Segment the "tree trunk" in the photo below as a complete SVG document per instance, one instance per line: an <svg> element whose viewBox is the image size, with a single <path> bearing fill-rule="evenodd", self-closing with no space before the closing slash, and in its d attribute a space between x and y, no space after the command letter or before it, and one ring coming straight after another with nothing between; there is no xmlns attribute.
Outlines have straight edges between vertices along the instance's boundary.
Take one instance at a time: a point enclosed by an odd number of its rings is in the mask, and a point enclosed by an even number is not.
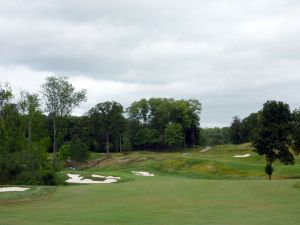
<svg viewBox="0 0 300 225"><path fill-rule="evenodd" d="M183 132L184 146L184 150L187 151L186 142L186 137L185 132Z"/></svg>
<svg viewBox="0 0 300 225"><path fill-rule="evenodd" d="M54 118L53 120L53 173L56 169L56 151L57 153L56 146L56 122Z"/></svg>
<svg viewBox="0 0 300 225"><path fill-rule="evenodd" d="M192 147L195 148L195 131L193 127L192 130Z"/></svg>
<svg viewBox="0 0 300 225"><path fill-rule="evenodd" d="M272 163L270 163L271 172L270 172L269 176L269 180L272 180L272 171L273 173Z"/></svg>
<svg viewBox="0 0 300 225"><path fill-rule="evenodd" d="M267 174L269 178L270 181L272 179L272 175L273 171L272 162L270 161L268 161L266 167L265 166L265 171Z"/></svg>
<svg viewBox="0 0 300 225"><path fill-rule="evenodd" d="M114 146L115 144L115 149L113 149L117 152L119 152L119 146L118 145L119 141L118 143L118 138L115 138L115 142Z"/></svg>
<svg viewBox="0 0 300 225"><path fill-rule="evenodd" d="M108 157L110 153L109 150L109 135L107 132L106 137L106 151Z"/></svg>
<svg viewBox="0 0 300 225"><path fill-rule="evenodd" d="M120 147L119 151L122 152L122 135L120 135L119 138L119 149Z"/></svg>
<svg viewBox="0 0 300 225"><path fill-rule="evenodd" d="M32 136L32 121L30 120L28 124L28 143L31 150Z"/></svg>

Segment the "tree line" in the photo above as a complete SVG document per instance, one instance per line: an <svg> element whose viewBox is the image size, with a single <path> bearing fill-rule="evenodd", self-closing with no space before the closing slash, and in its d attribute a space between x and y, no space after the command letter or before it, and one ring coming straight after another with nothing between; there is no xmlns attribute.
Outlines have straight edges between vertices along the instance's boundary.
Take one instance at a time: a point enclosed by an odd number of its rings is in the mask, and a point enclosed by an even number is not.
<svg viewBox="0 0 300 225"><path fill-rule="evenodd" d="M57 160L69 160L77 162L82 162L88 159L90 151L97 152L106 152L108 156L113 152L121 152L141 150L168 151L179 149L185 149L199 145L212 145L219 144L252 142L256 152L266 158L267 163L265 171L271 177L273 170L272 163L278 160L286 164L294 164L294 157L290 152L291 148L298 155L300 147L300 110L290 111L289 105L282 102L269 101L264 104L263 109L250 115L242 120L238 117L234 117L230 127L218 128L200 128L200 115L202 108L201 104L197 99L183 100L178 100L170 98L157 98L143 99L134 102L126 109L119 103L112 101L98 103L81 116L73 116L72 111L87 99L86 90L78 90L69 82L67 77L52 76L47 78L39 93L20 92L16 101L10 86L0 86L0 183L54 184L58 182L56 175L58 169ZM48 152L53 153L50 160Z"/></svg>
<svg viewBox="0 0 300 225"><path fill-rule="evenodd" d="M17 100L9 86L0 86L0 183L17 182L31 184L52 184L57 183L55 173L58 169L57 159L67 159L77 161L85 161L88 157L90 151L107 153L136 150L145 150L164 151L176 149L185 149L199 144L199 135L201 104L198 100L177 100L170 98L158 98L142 99L133 103L126 109L119 103L112 101L100 102L81 116L73 116L72 111L87 99L86 90L78 90L69 82L67 77L52 76L47 78L41 89L40 93L31 93L24 91L19 92ZM50 160L48 154L49 152L53 153Z"/></svg>

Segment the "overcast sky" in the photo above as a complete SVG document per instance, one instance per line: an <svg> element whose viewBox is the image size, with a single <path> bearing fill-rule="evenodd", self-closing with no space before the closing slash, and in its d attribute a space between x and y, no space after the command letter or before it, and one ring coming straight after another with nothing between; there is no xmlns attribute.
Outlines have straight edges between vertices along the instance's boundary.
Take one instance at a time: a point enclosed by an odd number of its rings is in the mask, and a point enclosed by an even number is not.
<svg viewBox="0 0 300 225"><path fill-rule="evenodd" d="M229 125L233 116L238 115L242 118L252 112L259 110L267 99L281 100L290 104L292 109L300 107L300 0L294 0L205 0L97 0L0 0L0 83L9 82L15 91L25 89L33 92L37 91L47 75L66 75L77 88L85 88L88 92L88 100L74 113L79 114L85 112L100 101L115 100L127 107L132 101L150 97L196 98L204 105L200 123L203 127L222 126Z"/></svg>

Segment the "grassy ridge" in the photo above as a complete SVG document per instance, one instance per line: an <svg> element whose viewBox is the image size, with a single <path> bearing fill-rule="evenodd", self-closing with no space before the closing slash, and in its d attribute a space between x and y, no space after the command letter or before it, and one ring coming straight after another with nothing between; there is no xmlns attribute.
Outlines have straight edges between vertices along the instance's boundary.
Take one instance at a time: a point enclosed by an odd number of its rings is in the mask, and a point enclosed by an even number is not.
<svg viewBox="0 0 300 225"><path fill-rule="evenodd" d="M187 152L160 153L146 152L134 152L128 155L124 155L119 153L92 169L89 171L106 170L118 170L127 171L141 169L171 174L178 174L186 176L210 179L265 179L266 177L264 172L265 160L252 151L254 150L249 143L248 144L236 145L224 145L214 146L210 151L203 153L200 152L201 148L195 149L191 149ZM299 156L296 156L296 165L283 165L278 162L274 164L275 168L274 179L291 179L300 178L300 172ZM234 158L233 156L240 154L251 154L250 158Z"/></svg>

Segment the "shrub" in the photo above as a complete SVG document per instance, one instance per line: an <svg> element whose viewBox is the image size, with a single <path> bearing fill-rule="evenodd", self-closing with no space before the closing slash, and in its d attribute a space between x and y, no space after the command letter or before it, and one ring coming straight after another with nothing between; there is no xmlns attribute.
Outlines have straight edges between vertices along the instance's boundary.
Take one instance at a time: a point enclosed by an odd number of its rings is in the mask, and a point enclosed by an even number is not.
<svg viewBox="0 0 300 225"><path fill-rule="evenodd" d="M70 151L69 144L65 144L61 146L58 153L58 159L63 160L67 160L70 156Z"/></svg>
<svg viewBox="0 0 300 225"><path fill-rule="evenodd" d="M82 162L86 161L89 157L89 153L87 145L84 143L79 139L75 139L70 142L69 147L70 159L77 162Z"/></svg>
<svg viewBox="0 0 300 225"><path fill-rule="evenodd" d="M53 171L47 170L43 170L45 171L41 171L40 178L42 184L45 185L55 185L56 183L56 178L55 173L51 172Z"/></svg>

